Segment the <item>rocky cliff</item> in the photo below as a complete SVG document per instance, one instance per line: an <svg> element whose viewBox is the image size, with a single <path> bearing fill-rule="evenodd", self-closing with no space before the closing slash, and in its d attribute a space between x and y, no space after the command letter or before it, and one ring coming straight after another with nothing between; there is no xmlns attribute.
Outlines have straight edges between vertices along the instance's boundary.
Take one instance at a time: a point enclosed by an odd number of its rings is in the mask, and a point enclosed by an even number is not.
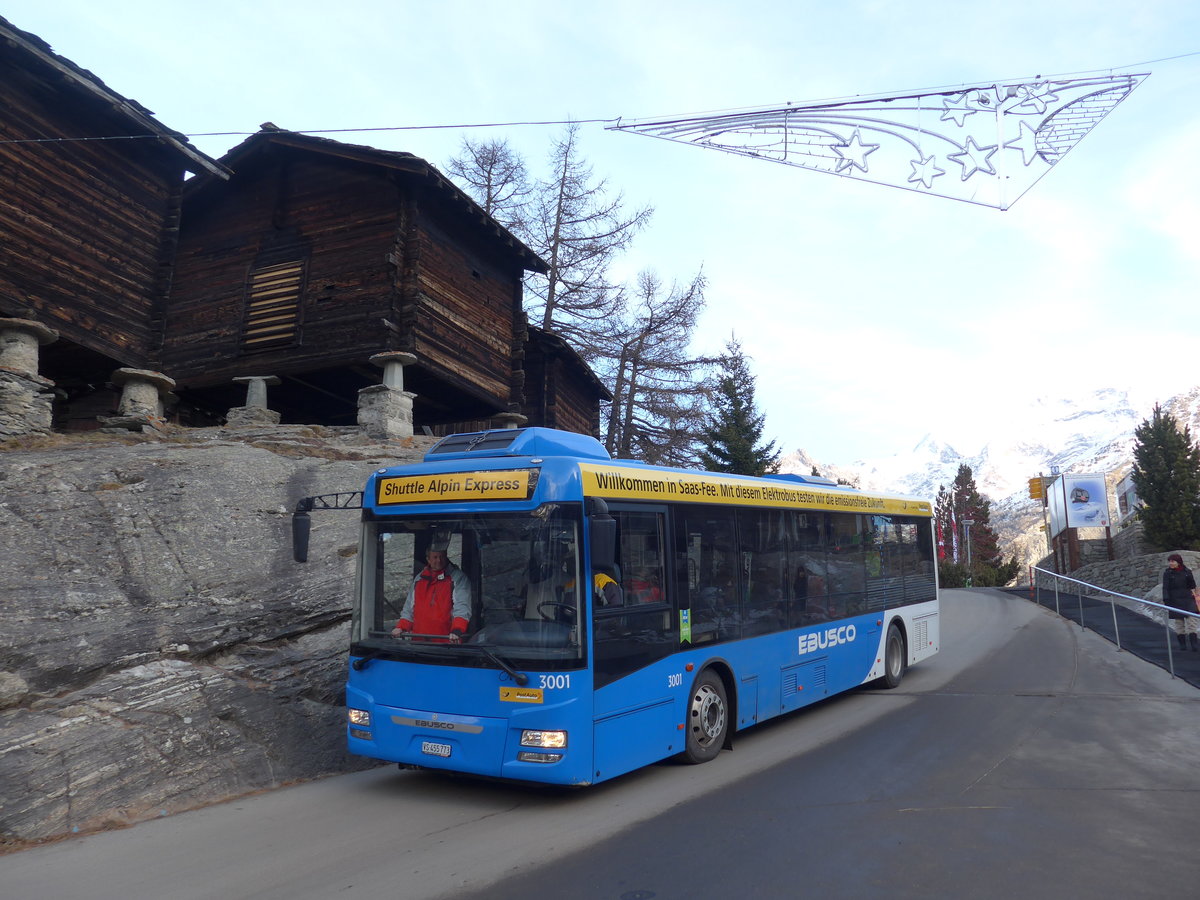
<svg viewBox="0 0 1200 900"><path fill-rule="evenodd" d="M342 690L358 523L357 511L314 512L310 563L291 561L290 513L300 496L360 489L371 468L418 459L433 439L370 443L357 429L288 428L182 430L153 435L52 436L0 444L0 837L3 846L127 823L367 764L344 753Z"/></svg>

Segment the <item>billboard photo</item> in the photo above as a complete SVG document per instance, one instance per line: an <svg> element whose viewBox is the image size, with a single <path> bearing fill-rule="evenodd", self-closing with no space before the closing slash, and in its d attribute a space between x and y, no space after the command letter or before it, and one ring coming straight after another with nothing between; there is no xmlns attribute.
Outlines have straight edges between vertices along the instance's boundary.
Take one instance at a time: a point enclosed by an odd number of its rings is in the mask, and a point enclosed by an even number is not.
<svg viewBox="0 0 1200 900"><path fill-rule="evenodd" d="M1067 528L1105 527L1110 524L1107 488L1104 474L1069 474L1057 477L1047 488L1047 499L1050 516L1050 533L1053 538Z"/></svg>

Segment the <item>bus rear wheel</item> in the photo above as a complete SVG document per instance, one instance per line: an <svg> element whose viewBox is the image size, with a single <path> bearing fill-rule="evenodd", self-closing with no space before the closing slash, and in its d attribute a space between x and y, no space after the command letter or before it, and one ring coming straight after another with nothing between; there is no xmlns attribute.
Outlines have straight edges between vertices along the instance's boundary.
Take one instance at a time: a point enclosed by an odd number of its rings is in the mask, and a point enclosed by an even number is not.
<svg viewBox="0 0 1200 900"><path fill-rule="evenodd" d="M688 711L686 747L683 756L688 763L698 764L712 760L719 754L725 742L729 726L729 710L724 684L712 670L705 670L696 679L691 690Z"/></svg>
<svg viewBox="0 0 1200 900"><path fill-rule="evenodd" d="M884 648L884 674L881 680L884 687L891 689L898 687L903 679L906 669L906 651L904 638L898 626L893 623L889 626Z"/></svg>

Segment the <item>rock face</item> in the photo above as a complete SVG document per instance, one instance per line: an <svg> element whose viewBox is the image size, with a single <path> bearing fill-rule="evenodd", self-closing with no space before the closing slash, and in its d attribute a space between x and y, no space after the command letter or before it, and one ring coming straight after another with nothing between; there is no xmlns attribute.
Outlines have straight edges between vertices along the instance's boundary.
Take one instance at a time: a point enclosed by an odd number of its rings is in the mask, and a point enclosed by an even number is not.
<svg viewBox="0 0 1200 900"><path fill-rule="evenodd" d="M309 563L297 564L291 558L290 512L305 495L360 490L372 468L420 459L433 438L371 443L357 429L267 428L176 430L163 435L28 438L0 447L0 846L136 821L295 781L370 765L345 753L342 693L359 518L357 511L314 512Z"/></svg>

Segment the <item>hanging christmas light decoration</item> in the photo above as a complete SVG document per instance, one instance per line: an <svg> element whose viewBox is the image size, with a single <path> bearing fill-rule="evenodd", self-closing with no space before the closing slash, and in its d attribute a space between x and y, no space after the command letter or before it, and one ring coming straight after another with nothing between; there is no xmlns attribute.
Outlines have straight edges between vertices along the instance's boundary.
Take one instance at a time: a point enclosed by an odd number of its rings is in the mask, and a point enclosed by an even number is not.
<svg viewBox="0 0 1200 900"><path fill-rule="evenodd" d="M1097 77L1022 81L839 100L798 103L780 107L698 116L619 121L608 129L626 131L1007 210L1149 75L1143 73Z"/></svg>

